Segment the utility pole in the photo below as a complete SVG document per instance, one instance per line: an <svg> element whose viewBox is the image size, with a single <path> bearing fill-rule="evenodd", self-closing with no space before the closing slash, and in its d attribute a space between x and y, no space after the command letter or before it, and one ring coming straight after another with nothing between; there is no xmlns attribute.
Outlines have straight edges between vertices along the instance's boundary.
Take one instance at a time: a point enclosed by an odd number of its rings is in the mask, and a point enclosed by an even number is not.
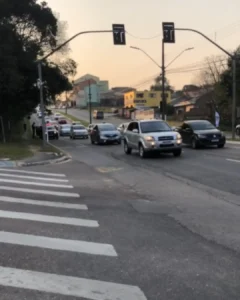
<svg viewBox="0 0 240 300"><path fill-rule="evenodd" d="M67 114L68 110L68 102L67 91L65 91L66 104L65 109L65 114Z"/></svg>
<svg viewBox="0 0 240 300"><path fill-rule="evenodd" d="M2 131L2 135L3 143L6 143L5 130L4 125L3 118L4 117L0 116L1 125Z"/></svg>
<svg viewBox="0 0 240 300"><path fill-rule="evenodd" d="M236 128L235 130L236 122L236 56L235 54L232 58L232 137L233 139L235 138Z"/></svg>
<svg viewBox="0 0 240 300"><path fill-rule="evenodd" d="M45 117L44 100L43 93L43 89L42 72L42 61L39 61L38 64L38 73L39 79L38 77L37 85L39 89L40 93L40 106L42 117L42 135L43 145L41 146L45 147L46 143L46 134Z"/></svg>
<svg viewBox="0 0 240 300"><path fill-rule="evenodd" d="M167 107L166 103L165 90L165 52L164 39L162 39L162 120L166 120L166 105Z"/></svg>
<svg viewBox="0 0 240 300"><path fill-rule="evenodd" d="M92 101L91 86L91 82L89 79L89 123L92 124L92 104L91 99Z"/></svg>

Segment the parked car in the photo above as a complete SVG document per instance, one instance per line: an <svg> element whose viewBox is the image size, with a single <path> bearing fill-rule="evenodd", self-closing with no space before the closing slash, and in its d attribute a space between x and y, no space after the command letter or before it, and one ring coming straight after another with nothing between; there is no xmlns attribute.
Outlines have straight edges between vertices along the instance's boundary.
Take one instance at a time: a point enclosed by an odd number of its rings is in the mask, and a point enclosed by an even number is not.
<svg viewBox="0 0 240 300"><path fill-rule="evenodd" d="M180 156L182 152L182 139L180 134L172 129L165 121L159 120L154 120L146 120L136 121L130 122L125 132L124 137L124 150L126 154L131 154L133 150L138 150L141 158L145 158L149 154L154 152L163 153L173 153L174 156Z"/></svg>
<svg viewBox="0 0 240 300"><path fill-rule="evenodd" d="M57 129L53 126L47 126L46 131L47 129L48 138L51 139L59 139L59 133Z"/></svg>
<svg viewBox="0 0 240 300"><path fill-rule="evenodd" d="M104 119L104 112L102 111L94 110L93 113L93 118L96 119Z"/></svg>
<svg viewBox="0 0 240 300"><path fill-rule="evenodd" d="M84 139L88 139L89 135L88 137L88 132L87 128L80 124L76 124L71 126L70 137L72 139L80 138Z"/></svg>
<svg viewBox="0 0 240 300"><path fill-rule="evenodd" d="M113 124L109 123L102 123L100 124L96 124L93 128L90 135L92 145L93 144L95 143L100 144L112 144L114 143L121 144L121 135L117 129Z"/></svg>
<svg viewBox="0 0 240 300"><path fill-rule="evenodd" d="M71 128L72 125L70 124L64 124L60 126L59 130L60 136L70 136Z"/></svg>
<svg viewBox="0 0 240 300"><path fill-rule="evenodd" d="M219 148L223 148L226 142L226 138L223 133L219 130L210 122L206 120L192 120L190 121L186 121L179 127L175 130L181 134L183 141L184 144L191 145L193 149L200 148L198 147L205 146L216 146Z"/></svg>
<svg viewBox="0 0 240 300"><path fill-rule="evenodd" d="M60 119L59 117L58 122L59 125L67 124L68 123L66 119L61 119L63 118Z"/></svg>
<svg viewBox="0 0 240 300"><path fill-rule="evenodd" d="M62 115L60 113L56 113L54 114L54 118L57 122L59 119L59 117L60 119Z"/></svg>

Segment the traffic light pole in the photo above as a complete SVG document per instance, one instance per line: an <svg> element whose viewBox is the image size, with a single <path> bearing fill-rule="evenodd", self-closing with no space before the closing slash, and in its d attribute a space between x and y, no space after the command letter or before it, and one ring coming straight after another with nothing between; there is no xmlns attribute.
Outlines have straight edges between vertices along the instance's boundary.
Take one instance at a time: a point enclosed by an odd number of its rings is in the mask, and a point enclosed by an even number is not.
<svg viewBox="0 0 240 300"><path fill-rule="evenodd" d="M235 127L236 125L236 57L235 55L232 59L232 139L236 138L235 137L236 131Z"/></svg>
<svg viewBox="0 0 240 300"><path fill-rule="evenodd" d="M89 79L89 123L92 124L92 98L91 87L91 83Z"/></svg>
<svg viewBox="0 0 240 300"><path fill-rule="evenodd" d="M164 39L162 39L162 120L166 120L166 105L165 88L165 52Z"/></svg>
<svg viewBox="0 0 240 300"><path fill-rule="evenodd" d="M236 56L232 54L223 48L218 44L201 32L193 29L187 28L176 28L173 30L184 31L190 31L198 34L202 36L203 37L222 51L231 58L232 62L232 121L232 139L235 139L235 133L236 113Z"/></svg>

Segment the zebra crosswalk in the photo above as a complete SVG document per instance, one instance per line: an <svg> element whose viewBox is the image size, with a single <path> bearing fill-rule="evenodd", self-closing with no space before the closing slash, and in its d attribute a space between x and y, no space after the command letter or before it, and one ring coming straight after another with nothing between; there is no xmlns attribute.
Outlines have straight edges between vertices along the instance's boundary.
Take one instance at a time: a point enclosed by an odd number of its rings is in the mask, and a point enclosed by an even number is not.
<svg viewBox="0 0 240 300"><path fill-rule="evenodd" d="M42 293L41 299L49 299L49 294L64 297L72 296L77 299L106 300L147 300L141 289L137 286L104 280L95 277L91 278L92 273L87 269L81 271L85 276L80 276L74 272L71 273L69 265L76 265L82 256L84 261L90 260L94 262L99 259L117 260L119 255L113 244L101 240L99 232L101 228L100 222L94 219L93 215L87 205L81 201L81 195L75 191L65 174L32 171L28 170L0 168L0 239L1 255L11 257L4 261L0 259L0 289L5 288L9 293L8 299L12 298L10 289L15 289L14 293L27 291ZM64 256L70 257L65 272L58 272L47 263L55 256L56 265L64 267L64 262L59 258ZM88 232L93 233L97 240L89 236ZM4 296L0 296L0 300L6 299L6 291ZM37 261L30 258L38 256ZM32 297L23 299L34 299L34 293ZM76 260L72 261L73 254ZM39 253L34 256L34 252ZM100 270L99 274L105 270ZM87 233L83 234L86 229ZM79 267L84 268L81 264Z"/></svg>

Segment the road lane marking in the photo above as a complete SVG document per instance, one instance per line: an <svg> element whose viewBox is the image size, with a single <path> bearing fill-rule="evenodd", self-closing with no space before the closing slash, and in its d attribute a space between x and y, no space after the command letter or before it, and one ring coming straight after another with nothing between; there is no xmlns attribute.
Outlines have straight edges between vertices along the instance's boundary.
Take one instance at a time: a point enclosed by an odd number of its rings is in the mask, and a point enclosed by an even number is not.
<svg viewBox="0 0 240 300"><path fill-rule="evenodd" d="M57 250L73 252L82 253L93 255L98 255L116 257L118 256L113 246L109 244L98 243L90 242L75 240L62 239L58 238L53 238L41 236L15 233L11 232L0 231L0 243L2 243L18 245L34 247Z"/></svg>
<svg viewBox="0 0 240 300"><path fill-rule="evenodd" d="M86 205L80 204L69 203L59 202L47 201L35 200L19 198L11 197L0 196L0 201L4 202L13 203L19 203L24 204L41 206L52 207L64 208L69 209L84 210L88 210L88 208Z"/></svg>
<svg viewBox="0 0 240 300"><path fill-rule="evenodd" d="M24 188L20 188L5 186L0 186L0 190L13 191L23 192L28 193L38 194L49 195L55 196L70 197L79 198L80 196L79 194L75 193L62 192L54 191L44 190L30 189Z"/></svg>
<svg viewBox="0 0 240 300"><path fill-rule="evenodd" d="M70 188L70 189L74 187L71 185L56 184L46 183L39 182L23 181L18 180L4 179L0 178L0 182L5 183L12 183L26 185L32 185L45 187L49 187L66 188Z"/></svg>
<svg viewBox="0 0 240 300"><path fill-rule="evenodd" d="M27 171L23 170L11 169L0 168L0 171L8 172L17 173L29 174L36 175L53 176L58 177L66 177L66 175L57 173L49 173L43 172Z"/></svg>
<svg viewBox="0 0 240 300"><path fill-rule="evenodd" d="M18 288L32 290L48 293L83 298L93 300L101 300L105 299L118 300L148 300L140 288L136 286L115 283L75 277L33 271L6 267L0 267L0 285L3 286Z"/></svg>
<svg viewBox="0 0 240 300"><path fill-rule="evenodd" d="M34 176L30 176L20 175L12 174L0 173L0 176L12 178L19 178L26 179L41 180L46 181L63 182L69 182L69 180L65 179L54 178L50 178Z"/></svg>
<svg viewBox="0 0 240 300"><path fill-rule="evenodd" d="M74 218L62 217L57 216L45 215L29 213L18 212L12 211L8 211L0 210L0 217L2 218L15 219L27 220L41 222L59 224L70 225L88 227L99 227L98 221L92 220L78 218Z"/></svg>
<svg viewBox="0 0 240 300"><path fill-rule="evenodd" d="M230 159L225 159L228 161L233 162L240 163L240 160Z"/></svg>

